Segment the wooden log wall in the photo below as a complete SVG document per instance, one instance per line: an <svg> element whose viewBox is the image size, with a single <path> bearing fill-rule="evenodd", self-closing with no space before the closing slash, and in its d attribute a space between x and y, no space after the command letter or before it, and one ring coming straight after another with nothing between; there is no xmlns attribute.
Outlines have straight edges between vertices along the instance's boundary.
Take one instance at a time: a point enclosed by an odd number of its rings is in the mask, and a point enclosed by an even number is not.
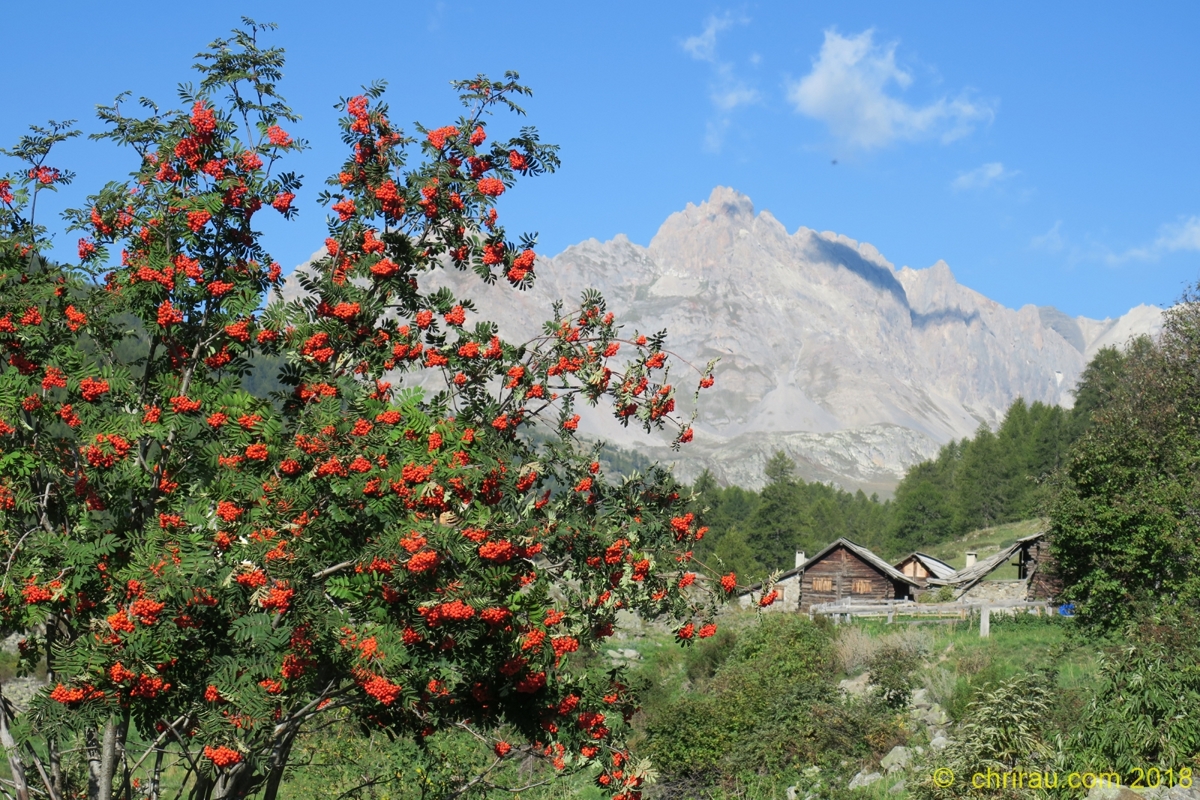
<svg viewBox="0 0 1200 800"><path fill-rule="evenodd" d="M889 600L897 598L897 590L892 578L885 574L844 547L838 547L805 570L802 581L800 611L807 611L812 604L836 602L848 596L856 600Z"/></svg>
<svg viewBox="0 0 1200 800"><path fill-rule="evenodd" d="M1061 580L1056 574L1054 558L1050 552L1048 540L1045 536L1027 546L1023 570L1029 581L1028 598L1034 600L1054 599L1060 596L1063 588Z"/></svg>

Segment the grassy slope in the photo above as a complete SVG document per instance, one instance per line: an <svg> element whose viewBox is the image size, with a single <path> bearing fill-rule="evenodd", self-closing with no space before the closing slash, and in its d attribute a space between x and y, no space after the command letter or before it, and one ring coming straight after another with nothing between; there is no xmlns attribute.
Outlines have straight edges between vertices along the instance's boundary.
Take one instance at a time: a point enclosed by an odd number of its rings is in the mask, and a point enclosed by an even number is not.
<svg viewBox="0 0 1200 800"><path fill-rule="evenodd" d="M969 551L976 552L979 560L983 560L1019 539L1044 530L1046 523L1045 519L1034 519L976 530L957 540L933 546L927 549L928 554L946 562L957 569L962 569L965 564L965 554ZM1016 565L1011 563L997 569L992 575L992 579L1014 579L1018 577Z"/></svg>

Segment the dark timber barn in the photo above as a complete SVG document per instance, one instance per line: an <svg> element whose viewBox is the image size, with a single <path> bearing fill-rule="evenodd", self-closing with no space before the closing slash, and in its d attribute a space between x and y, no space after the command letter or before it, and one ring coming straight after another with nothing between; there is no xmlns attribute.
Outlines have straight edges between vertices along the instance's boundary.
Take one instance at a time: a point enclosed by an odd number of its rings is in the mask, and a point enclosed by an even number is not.
<svg viewBox="0 0 1200 800"><path fill-rule="evenodd" d="M911 599L922 586L922 581L904 574L868 549L845 538L840 538L808 560L802 567L800 611L807 611L812 605L839 601Z"/></svg>

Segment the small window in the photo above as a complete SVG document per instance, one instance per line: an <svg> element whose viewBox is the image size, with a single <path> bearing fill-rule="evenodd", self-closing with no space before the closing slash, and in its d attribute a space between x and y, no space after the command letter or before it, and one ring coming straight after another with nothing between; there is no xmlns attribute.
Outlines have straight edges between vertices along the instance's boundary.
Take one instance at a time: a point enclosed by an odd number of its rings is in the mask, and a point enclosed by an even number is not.
<svg viewBox="0 0 1200 800"><path fill-rule="evenodd" d="M852 582L852 586L851 590L853 594L870 594L872 590L871 583L869 580L857 579Z"/></svg>
<svg viewBox="0 0 1200 800"><path fill-rule="evenodd" d="M812 591L817 592L831 592L833 588L832 585L832 578L828 577L814 577L812 584Z"/></svg>

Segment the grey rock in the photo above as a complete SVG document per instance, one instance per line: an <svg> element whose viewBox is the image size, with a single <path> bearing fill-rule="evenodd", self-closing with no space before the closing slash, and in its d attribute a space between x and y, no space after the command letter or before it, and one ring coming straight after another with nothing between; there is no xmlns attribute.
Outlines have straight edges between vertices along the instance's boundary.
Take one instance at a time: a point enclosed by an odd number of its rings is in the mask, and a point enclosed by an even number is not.
<svg viewBox="0 0 1200 800"><path fill-rule="evenodd" d="M1086 800L1143 800L1144 795L1137 793L1126 787L1115 785L1103 785L1098 783L1091 788L1086 797Z"/></svg>
<svg viewBox="0 0 1200 800"><path fill-rule="evenodd" d="M930 741L930 746L932 750L937 751L943 750L949 743L949 739L942 735L936 735Z"/></svg>
<svg viewBox="0 0 1200 800"><path fill-rule="evenodd" d="M869 691L869 673L864 673L854 678L842 679L838 685L840 690L851 696L859 696L865 694Z"/></svg>
<svg viewBox="0 0 1200 800"><path fill-rule="evenodd" d="M909 748L902 746L896 746L881 760L880 765L886 773L890 774L904 769L909 765L911 758L911 752Z"/></svg>
<svg viewBox="0 0 1200 800"><path fill-rule="evenodd" d="M918 714L917 718L931 728L941 728L946 726L950 720L949 716L943 708L939 705L933 704L930 708L922 710Z"/></svg>
<svg viewBox="0 0 1200 800"><path fill-rule="evenodd" d="M27 636L23 633L18 632L10 635L0 643L0 650L11 655L15 655L19 654L19 642Z"/></svg>
<svg viewBox="0 0 1200 800"><path fill-rule="evenodd" d="M879 772L868 773L864 770L860 770L852 779L848 785L848 789L854 789L863 788L872 784L879 780L884 776Z"/></svg>
<svg viewBox="0 0 1200 800"><path fill-rule="evenodd" d="M888 789L889 793L899 793L905 791L906 787L906 781L902 779Z"/></svg>
<svg viewBox="0 0 1200 800"><path fill-rule="evenodd" d="M1192 787L1173 786L1171 787L1163 786L1145 790L1139 795L1144 800L1200 800L1200 786L1193 785Z"/></svg>
<svg viewBox="0 0 1200 800"><path fill-rule="evenodd" d="M3 696L10 701L20 710L26 709L33 698L46 685L44 681L32 676L12 678L3 682Z"/></svg>
<svg viewBox="0 0 1200 800"><path fill-rule="evenodd" d="M786 796L787 800L797 800L797 787L794 785L787 787L786 792Z"/></svg>
<svg viewBox="0 0 1200 800"><path fill-rule="evenodd" d="M1144 305L1115 320L1072 319L1052 308L1007 308L958 283L944 261L925 269L895 268L876 248L841 235L801 227L791 234L767 210L756 213L749 197L719 186L707 200L670 216L646 248L619 236L605 243L589 239L537 264L538 280L530 291L515 292L503 281L486 288L469 272L438 272L422 278L422 290L445 286L476 301L480 318L497 320L503 337L517 343L537 335L555 300L576 303L585 288L598 288L629 333L669 330L671 349L695 365L720 357L715 386L704 396L694 442L676 455L665 441L645 448L644 438L599 411L585 415L580 430L676 465L685 481L708 467L720 483L761 487L763 466L774 450L783 449L798 463L798 477L835 483L843 488L890 491L908 466L935 455L943 442L972 435L981 422L996 426L1014 398L1068 406L1079 375L1098 348L1161 328L1162 310ZM689 392L680 386L679 412L690 414ZM290 279L284 296L297 296L299 282Z"/></svg>
<svg viewBox="0 0 1200 800"><path fill-rule="evenodd" d="M616 660L625 660L627 661L640 660L641 656L638 651L630 648L624 648L620 649L614 649L606 650L605 654L609 659Z"/></svg>
<svg viewBox="0 0 1200 800"><path fill-rule="evenodd" d="M918 709L926 709L930 708L932 704L928 697L928 690L924 688L919 688L912 693L909 704L911 708Z"/></svg>

